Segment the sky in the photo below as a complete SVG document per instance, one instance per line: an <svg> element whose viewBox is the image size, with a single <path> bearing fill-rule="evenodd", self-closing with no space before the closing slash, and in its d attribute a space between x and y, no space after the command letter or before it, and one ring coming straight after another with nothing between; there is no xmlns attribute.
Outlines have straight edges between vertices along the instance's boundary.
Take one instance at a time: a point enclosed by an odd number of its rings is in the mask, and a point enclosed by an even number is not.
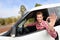
<svg viewBox="0 0 60 40"><path fill-rule="evenodd" d="M19 14L19 10L21 5L24 5L25 6L27 10L29 10L33 8L34 8L34 7L36 3L44 5L49 4L60 3L60 0L0 0L0 18L5 18L13 16L18 16Z"/></svg>

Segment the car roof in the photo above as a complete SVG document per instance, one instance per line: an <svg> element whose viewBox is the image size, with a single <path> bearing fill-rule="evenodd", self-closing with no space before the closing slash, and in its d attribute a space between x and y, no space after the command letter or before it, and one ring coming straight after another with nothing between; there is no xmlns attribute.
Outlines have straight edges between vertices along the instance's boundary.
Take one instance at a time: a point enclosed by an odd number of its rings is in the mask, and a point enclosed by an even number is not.
<svg viewBox="0 0 60 40"><path fill-rule="evenodd" d="M30 12L33 11L42 9L49 8L60 6L60 3L56 3L54 4L49 4L36 7L32 8L30 11Z"/></svg>

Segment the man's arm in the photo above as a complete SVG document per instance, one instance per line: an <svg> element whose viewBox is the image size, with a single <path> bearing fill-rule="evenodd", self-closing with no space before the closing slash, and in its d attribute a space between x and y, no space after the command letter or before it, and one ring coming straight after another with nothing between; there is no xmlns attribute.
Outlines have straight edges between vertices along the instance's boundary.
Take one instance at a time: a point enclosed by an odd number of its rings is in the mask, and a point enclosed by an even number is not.
<svg viewBox="0 0 60 40"><path fill-rule="evenodd" d="M51 29L47 27L49 26L46 26L46 29L49 34L54 38L58 37L57 36L57 31L56 33L55 29Z"/></svg>
<svg viewBox="0 0 60 40"><path fill-rule="evenodd" d="M27 25L28 26L35 26L36 24L36 22L32 23Z"/></svg>
<svg viewBox="0 0 60 40"><path fill-rule="evenodd" d="M57 33L54 28L54 27L57 17L55 14L51 14L47 19L46 21L45 23L46 27L45 25L46 29L50 35L54 38L58 37L57 36ZM50 20L50 22L47 21L49 18Z"/></svg>

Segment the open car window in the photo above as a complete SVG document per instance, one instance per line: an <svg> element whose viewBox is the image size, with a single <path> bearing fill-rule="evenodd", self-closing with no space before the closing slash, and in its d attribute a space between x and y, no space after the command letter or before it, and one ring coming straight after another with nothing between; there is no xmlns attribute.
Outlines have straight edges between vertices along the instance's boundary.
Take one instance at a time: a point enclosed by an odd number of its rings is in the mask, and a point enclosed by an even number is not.
<svg viewBox="0 0 60 40"><path fill-rule="evenodd" d="M20 36L33 32L31 31L32 29L31 30L32 26L31 28L26 25L36 22L35 21L35 19L33 18L25 18L18 26L16 30L16 36Z"/></svg>
<svg viewBox="0 0 60 40"><path fill-rule="evenodd" d="M24 27L26 27L30 24L35 22L35 19L34 18L30 18L25 22Z"/></svg>

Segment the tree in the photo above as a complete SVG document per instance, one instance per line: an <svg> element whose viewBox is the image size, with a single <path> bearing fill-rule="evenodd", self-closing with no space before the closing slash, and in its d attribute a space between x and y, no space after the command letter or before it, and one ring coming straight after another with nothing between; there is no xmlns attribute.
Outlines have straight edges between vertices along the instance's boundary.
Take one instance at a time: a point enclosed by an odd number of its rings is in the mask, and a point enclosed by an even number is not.
<svg viewBox="0 0 60 40"><path fill-rule="evenodd" d="M35 6L36 7L41 6L41 4L36 3Z"/></svg>
<svg viewBox="0 0 60 40"><path fill-rule="evenodd" d="M26 11L26 9L24 5L22 5L21 4L19 14L20 12L22 17Z"/></svg>
<svg viewBox="0 0 60 40"><path fill-rule="evenodd" d="M0 18L0 25L5 25L5 20L2 18Z"/></svg>
<svg viewBox="0 0 60 40"><path fill-rule="evenodd" d="M5 24L9 24L12 23L12 18L5 18Z"/></svg>

